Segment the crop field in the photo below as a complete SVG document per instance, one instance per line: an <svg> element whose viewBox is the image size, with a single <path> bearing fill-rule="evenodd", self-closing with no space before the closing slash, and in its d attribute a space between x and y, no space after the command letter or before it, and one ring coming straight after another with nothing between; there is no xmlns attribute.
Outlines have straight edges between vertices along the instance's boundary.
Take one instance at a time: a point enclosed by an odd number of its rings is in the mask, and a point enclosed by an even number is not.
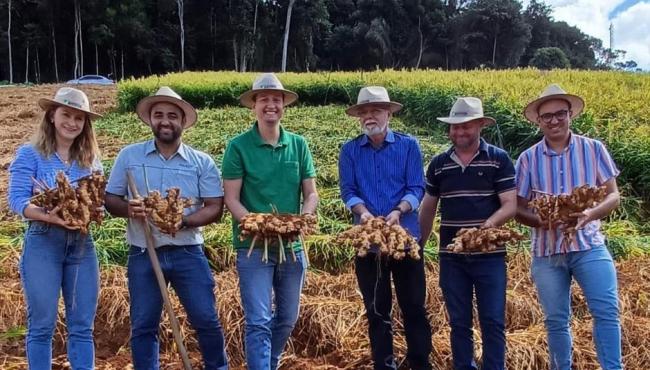
<svg viewBox="0 0 650 370"><path fill-rule="evenodd" d="M285 111L283 127L306 136L314 157L320 196L319 215L320 233L308 240L311 267L301 299L301 313L282 362L282 369L371 369L366 319L353 270L352 252L333 243L334 236L349 226L352 218L339 199L337 162L339 149L345 141L359 134L357 122L343 113L346 105L355 100L359 86L384 83L394 99L405 104L405 110L390 122L393 129L417 136L422 149L424 163L449 146L444 130L435 123L435 117L447 114L455 96L475 95L484 98L487 114L496 118L500 124L486 133L487 140L505 147L514 155L540 138L534 127L523 120L520 112L527 101L535 97L547 83L558 82L567 90L584 96L588 106L583 116L575 122L576 130L602 139L611 150L622 173L619 183L625 196L621 207L603 224L610 249L617 260L625 362L628 369L643 369L650 365L650 228L647 220L650 180L645 170L650 164L650 110L644 102L650 101L650 76L608 72L540 72L534 70L445 72L440 71L309 74L288 74L281 76L286 87L298 92L302 103ZM124 145L152 137L150 130L132 112L137 101L166 83L199 108L199 122L184 134L185 142L212 155L219 166L228 139L249 128L255 118L248 109L238 107L236 97L250 85L255 75L208 72L177 74L123 82L116 88L85 88L95 108L106 115L94 124L103 150L103 165L108 172L119 149ZM2 89L0 109L2 147L0 151L0 218L0 369L24 369L25 308L17 266L22 242L22 222L8 212L6 205L7 170L16 146L28 139L41 116L35 98L52 96L58 85ZM95 327L98 369L130 369L128 296L125 267L128 252L124 240L125 220L108 218L101 227L93 229L102 270L100 299ZM507 316L507 369L548 369L543 317L530 276L527 240L510 250L508 265ZM215 273L217 304L226 339L228 355L233 369L244 369L243 320L231 241L230 217L227 213L220 223L205 228L206 252ZM426 247L427 279L427 309L433 332L432 362L436 368L450 369L449 328L438 282L437 247L433 237ZM577 287L572 292L575 369L598 369L591 331L592 321L584 298ZM180 360L175 353L169 321L165 317L160 330L163 369L180 369ZM65 331L62 302L54 345L56 369L69 369L65 353ZM177 299L173 299L195 367L200 365L198 346ZM401 362L406 349L399 309L395 304L395 350ZM476 353L480 358L480 330L475 329Z"/></svg>

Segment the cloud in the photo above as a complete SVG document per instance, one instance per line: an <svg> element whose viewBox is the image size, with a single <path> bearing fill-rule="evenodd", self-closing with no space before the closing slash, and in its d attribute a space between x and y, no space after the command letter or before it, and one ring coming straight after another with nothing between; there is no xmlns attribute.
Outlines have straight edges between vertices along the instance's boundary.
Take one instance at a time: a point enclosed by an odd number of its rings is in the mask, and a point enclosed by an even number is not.
<svg viewBox="0 0 650 370"><path fill-rule="evenodd" d="M570 25L578 27L583 33L602 39L604 47L609 47L609 28L611 22L614 27L614 48L627 51L626 60L634 59L643 70L650 70L650 20L650 0L549 0L545 2L553 8L552 16L557 21L564 21ZM526 7L529 1L524 1Z"/></svg>

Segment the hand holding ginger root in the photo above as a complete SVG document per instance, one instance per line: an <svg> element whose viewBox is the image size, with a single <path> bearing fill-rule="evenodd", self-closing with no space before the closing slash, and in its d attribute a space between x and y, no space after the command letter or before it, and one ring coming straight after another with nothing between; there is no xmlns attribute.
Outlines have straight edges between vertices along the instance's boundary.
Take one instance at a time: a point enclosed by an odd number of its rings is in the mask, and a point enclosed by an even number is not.
<svg viewBox="0 0 650 370"><path fill-rule="evenodd" d="M503 227L491 227L487 228L462 228L457 232L452 244L447 245L447 249L457 253L488 252L495 251L498 247L508 243L515 242L523 239L523 235L513 230Z"/></svg>
<svg viewBox="0 0 650 370"><path fill-rule="evenodd" d="M397 260L403 259L408 254L412 258L417 260L420 259L419 251L420 247L417 242L404 228L397 224L389 225L383 217L376 217L368 219L344 232L337 236L336 241L342 244L355 247L360 258L366 256L373 245L378 246L380 254L389 256Z"/></svg>
<svg viewBox="0 0 650 370"><path fill-rule="evenodd" d="M68 180L63 171L59 171L56 176L56 187L50 188L44 183L34 180L43 191L32 198L31 202L36 205L42 207L47 213L53 213L65 222L65 227L72 229L78 229L82 234L87 234L90 222L95 221L99 226L103 220L103 210L106 181L105 177L99 172L95 172L78 180L78 187L74 188Z"/></svg>
<svg viewBox="0 0 650 370"><path fill-rule="evenodd" d="M190 199L180 197L180 189L176 187L167 189L167 196L163 198L160 192L156 190L150 192L148 196L143 199L146 212L154 225L163 233L168 234L174 237L180 228L184 211L184 208L190 207L191 203Z"/></svg>
<svg viewBox="0 0 650 370"><path fill-rule="evenodd" d="M277 240L280 246L279 251L278 262L281 263L286 260L283 239L292 240L299 239L306 248L304 241L305 236L315 234L318 230L318 223L316 215L310 214L297 215L269 213L250 213L242 217L239 224L240 232L240 240L244 240L252 236L252 240L247 255L250 256L258 240L263 240L264 248L262 260L268 262L268 244ZM296 256L292 247L291 252L293 257L293 261L296 262Z"/></svg>

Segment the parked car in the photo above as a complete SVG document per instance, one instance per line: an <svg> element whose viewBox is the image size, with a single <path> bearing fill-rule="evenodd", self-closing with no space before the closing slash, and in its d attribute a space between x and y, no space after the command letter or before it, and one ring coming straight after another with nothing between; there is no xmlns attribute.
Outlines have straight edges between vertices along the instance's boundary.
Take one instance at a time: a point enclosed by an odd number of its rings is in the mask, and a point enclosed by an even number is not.
<svg viewBox="0 0 650 370"><path fill-rule="evenodd" d="M85 75L75 79L67 81L68 84L90 84L107 85L111 85L115 83L114 81L106 77L99 75Z"/></svg>

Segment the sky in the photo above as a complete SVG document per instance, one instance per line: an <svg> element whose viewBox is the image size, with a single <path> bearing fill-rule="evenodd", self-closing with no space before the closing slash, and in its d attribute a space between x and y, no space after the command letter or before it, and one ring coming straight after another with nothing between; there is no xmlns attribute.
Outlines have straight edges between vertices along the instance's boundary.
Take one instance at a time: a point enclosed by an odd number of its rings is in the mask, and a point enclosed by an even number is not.
<svg viewBox="0 0 650 370"><path fill-rule="evenodd" d="M639 67L650 72L650 0L545 0L553 9L552 17L557 21L562 21L579 28L583 33L602 39L604 47L609 47L609 25L613 23L614 33L614 49L621 49L627 51L625 60L633 60L637 62ZM523 1L525 7L529 1Z"/></svg>

